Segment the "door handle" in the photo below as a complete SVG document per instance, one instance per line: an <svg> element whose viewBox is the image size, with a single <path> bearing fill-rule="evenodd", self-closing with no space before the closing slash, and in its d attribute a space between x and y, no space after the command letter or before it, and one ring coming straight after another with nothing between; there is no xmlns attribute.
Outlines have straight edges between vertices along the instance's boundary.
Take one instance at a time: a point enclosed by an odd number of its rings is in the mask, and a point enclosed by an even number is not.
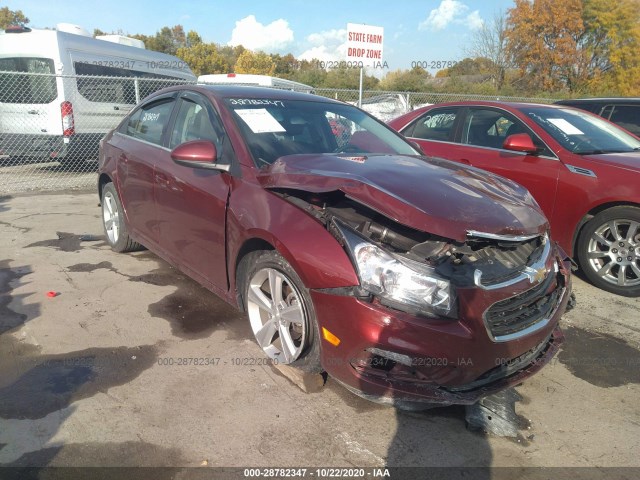
<svg viewBox="0 0 640 480"><path fill-rule="evenodd" d="M459 161L464 164L469 165L471 166L471 162L467 159L460 159Z"/></svg>
<svg viewBox="0 0 640 480"><path fill-rule="evenodd" d="M40 113L36 110L30 110L26 113L34 115L38 115Z"/></svg>
<svg viewBox="0 0 640 480"><path fill-rule="evenodd" d="M163 174L159 173L155 173L154 176L155 183L160 186L166 189L169 185L169 181L167 177Z"/></svg>

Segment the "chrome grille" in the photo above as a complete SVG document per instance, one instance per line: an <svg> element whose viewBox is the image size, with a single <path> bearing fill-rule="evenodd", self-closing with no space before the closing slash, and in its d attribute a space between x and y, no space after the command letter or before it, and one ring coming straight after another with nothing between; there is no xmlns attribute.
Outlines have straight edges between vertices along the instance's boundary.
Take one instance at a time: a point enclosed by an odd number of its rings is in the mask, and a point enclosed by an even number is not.
<svg viewBox="0 0 640 480"><path fill-rule="evenodd" d="M493 304L485 313L484 317L487 329L495 341L506 341L551 317L555 308L558 304L563 289L558 275L550 274L546 279L536 286L522 293Z"/></svg>

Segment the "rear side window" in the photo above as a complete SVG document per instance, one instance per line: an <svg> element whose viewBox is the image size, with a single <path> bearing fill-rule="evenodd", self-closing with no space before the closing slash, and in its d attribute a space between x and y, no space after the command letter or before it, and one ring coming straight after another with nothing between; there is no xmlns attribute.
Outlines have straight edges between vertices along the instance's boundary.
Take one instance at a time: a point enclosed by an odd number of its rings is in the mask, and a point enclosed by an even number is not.
<svg viewBox="0 0 640 480"><path fill-rule="evenodd" d="M77 77L77 87L80 95L92 102L107 103L136 104L136 86L134 78L138 78L138 91L139 99L142 99L158 90L170 86L185 83L181 78L147 72L103 65L99 62L85 62L75 61L74 66L76 74L80 76L91 76L86 78ZM164 79L173 79L177 82L161 81Z"/></svg>
<svg viewBox="0 0 640 480"><path fill-rule="evenodd" d="M0 99L0 103L46 104L50 103L57 98L56 78L52 75L55 73L53 60L46 58L20 57L18 58L0 58L0 65Z"/></svg>
<svg viewBox="0 0 640 480"><path fill-rule="evenodd" d="M415 138L429 140L453 141L453 129L458 112L458 109L436 109L430 111L421 117L403 133L407 136Z"/></svg>
<svg viewBox="0 0 640 480"><path fill-rule="evenodd" d="M174 99L168 99L146 105L135 111L129 118L121 132L129 136L158 145L162 145L162 136L165 128L168 123L174 103Z"/></svg>
<svg viewBox="0 0 640 480"><path fill-rule="evenodd" d="M626 105L628 106L615 106L609 118L611 122L615 123L625 129L639 137L640 135L640 106Z"/></svg>

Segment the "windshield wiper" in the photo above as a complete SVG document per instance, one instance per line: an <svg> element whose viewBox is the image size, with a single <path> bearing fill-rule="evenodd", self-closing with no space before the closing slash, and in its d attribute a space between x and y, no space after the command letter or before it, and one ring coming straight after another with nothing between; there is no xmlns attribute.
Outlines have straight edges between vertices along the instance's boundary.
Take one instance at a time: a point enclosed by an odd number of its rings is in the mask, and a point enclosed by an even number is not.
<svg viewBox="0 0 640 480"><path fill-rule="evenodd" d="M637 149L629 150L596 150L580 152L574 152L580 155L591 155L602 154L623 153L629 153L633 151L640 150L640 148L635 148Z"/></svg>

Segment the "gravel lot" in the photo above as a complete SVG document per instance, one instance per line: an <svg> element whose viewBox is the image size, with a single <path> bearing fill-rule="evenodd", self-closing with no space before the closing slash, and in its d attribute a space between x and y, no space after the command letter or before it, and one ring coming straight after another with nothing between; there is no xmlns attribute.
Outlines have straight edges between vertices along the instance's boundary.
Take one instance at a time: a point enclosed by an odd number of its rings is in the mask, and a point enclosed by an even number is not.
<svg viewBox="0 0 640 480"><path fill-rule="evenodd" d="M94 188L96 181L96 173L97 163L89 161L78 162L76 171L61 167L57 161L43 162L39 163L27 160L10 158L0 155L0 195L12 194L28 192L59 191L67 191ZM91 170L90 173L84 170Z"/></svg>
<svg viewBox="0 0 640 480"><path fill-rule="evenodd" d="M151 253L116 254L103 242L97 196L93 193L43 194L11 197L3 190L0 204L0 464L18 466L278 466L379 466L640 467L640 320L640 300L611 296L574 277L577 307L562 319L567 341L556 361L517 389L524 399L516 405L523 422L517 440L466 431L463 408L452 407L411 414L360 400L330 380L319 392L305 393L273 366L261 364L265 357L253 341L246 318ZM620 470L620 478L637 478L639 470ZM610 476L611 471L589 469L595 479Z"/></svg>

